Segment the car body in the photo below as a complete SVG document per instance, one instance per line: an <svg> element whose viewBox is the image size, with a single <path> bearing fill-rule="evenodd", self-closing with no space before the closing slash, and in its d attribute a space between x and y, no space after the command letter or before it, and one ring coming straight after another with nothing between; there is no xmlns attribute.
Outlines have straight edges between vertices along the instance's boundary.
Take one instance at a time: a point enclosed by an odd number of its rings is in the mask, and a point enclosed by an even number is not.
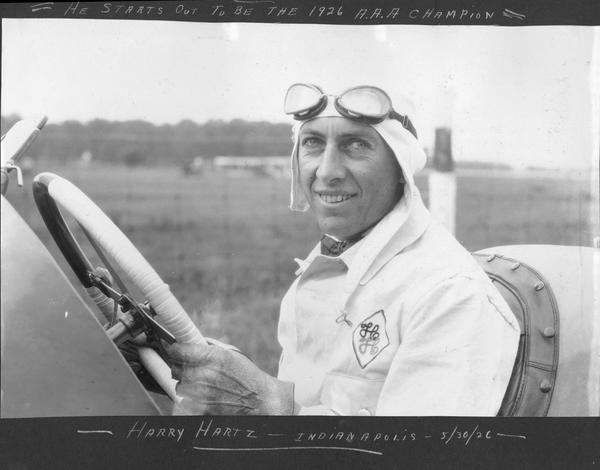
<svg viewBox="0 0 600 470"><path fill-rule="evenodd" d="M170 414L171 403L165 396L147 390L131 368L95 314L81 296L81 286L74 286L40 239L3 195L1 211L2 241L1 245L2 397L0 416L6 418L65 416L148 415ZM599 250L591 247L544 245L514 245L489 248L473 254L498 287L518 318L522 331L522 339L512 379L500 414L514 416L588 416L600 414L600 320L598 314L598 284Z"/></svg>

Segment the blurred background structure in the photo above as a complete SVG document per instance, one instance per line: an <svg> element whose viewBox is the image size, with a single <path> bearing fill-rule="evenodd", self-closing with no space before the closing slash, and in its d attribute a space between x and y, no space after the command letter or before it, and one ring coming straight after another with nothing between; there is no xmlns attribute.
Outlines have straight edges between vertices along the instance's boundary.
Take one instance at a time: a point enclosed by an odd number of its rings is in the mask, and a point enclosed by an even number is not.
<svg viewBox="0 0 600 470"><path fill-rule="evenodd" d="M455 235L470 251L503 244L541 243L589 246L598 234L598 172L597 67L594 40L598 28L572 27L513 28L394 26L373 27L258 24L218 24L93 20L2 20L2 133L21 117L47 113L49 122L24 161L26 188L10 188L7 197L70 273L44 228L33 201L29 183L36 173L49 170L70 180L95 201L129 237L168 284L205 334L237 344L269 372L276 372L279 352L276 336L279 302L295 275L294 257L303 258L319 238L312 216L288 211L290 124L281 111L286 86L299 81L316 82L332 93L363 82L377 85L389 92L398 111L411 114L430 158L429 166L416 179L427 204L429 199L436 130L447 129L447 152L453 155L452 171L456 186Z"/></svg>

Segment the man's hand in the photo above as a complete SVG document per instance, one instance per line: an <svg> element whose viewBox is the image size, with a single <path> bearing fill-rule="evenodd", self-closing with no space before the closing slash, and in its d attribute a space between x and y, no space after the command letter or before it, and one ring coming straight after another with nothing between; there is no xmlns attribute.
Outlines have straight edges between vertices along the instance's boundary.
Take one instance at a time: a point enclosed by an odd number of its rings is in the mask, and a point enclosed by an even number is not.
<svg viewBox="0 0 600 470"><path fill-rule="evenodd" d="M175 407L174 414L223 415L292 415L294 410L293 383L280 381L260 370L254 363L241 353L215 345L175 344L166 348L170 360L173 378L179 380L176 391L184 399Z"/></svg>

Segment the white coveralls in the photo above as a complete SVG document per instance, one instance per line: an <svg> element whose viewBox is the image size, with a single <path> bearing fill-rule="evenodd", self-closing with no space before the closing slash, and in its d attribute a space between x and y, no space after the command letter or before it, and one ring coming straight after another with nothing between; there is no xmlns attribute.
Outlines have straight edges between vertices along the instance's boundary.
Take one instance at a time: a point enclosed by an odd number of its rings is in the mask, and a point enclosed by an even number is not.
<svg viewBox="0 0 600 470"><path fill-rule="evenodd" d="M282 301L278 337L283 349L278 378L295 383L295 398L306 414L381 415L443 415L492 416L497 414L510 377L519 341L519 327L509 307L468 252L440 225L430 221L428 210L419 201L408 215L406 205L401 203L390 213L362 240L337 258L321 255L318 245L300 265L299 274ZM388 238L383 248L379 241Z"/></svg>
<svg viewBox="0 0 600 470"><path fill-rule="evenodd" d="M517 350L520 332L517 321L504 300L468 252L439 224L432 220L414 183L413 174L424 163L408 133L391 120L373 126L392 148L406 177L405 194L396 206L361 240L338 257L322 256L317 245L304 261L299 260L298 276L282 300L278 336L282 350L278 378L295 383L295 399L302 407L300 414L382 415L392 416L439 415L493 416L497 414L509 381ZM299 189L296 157L299 123L294 130L296 139L292 159L292 209L305 210L306 203Z"/></svg>

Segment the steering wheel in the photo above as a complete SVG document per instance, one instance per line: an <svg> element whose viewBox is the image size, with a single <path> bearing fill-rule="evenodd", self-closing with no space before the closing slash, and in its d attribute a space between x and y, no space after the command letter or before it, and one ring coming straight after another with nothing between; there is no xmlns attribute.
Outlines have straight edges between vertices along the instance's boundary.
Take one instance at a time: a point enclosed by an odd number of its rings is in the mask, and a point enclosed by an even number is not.
<svg viewBox="0 0 600 470"><path fill-rule="evenodd" d="M67 180L52 173L41 173L34 178L33 187L34 198L39 211L50 233L80 282L107 319L112 320L118 312L118 319L106 332L118 344L143 332L155 335L169 342L192 343L206 343L205 339L166 284L119 228L80 190ZM123 293L113 289L111 283L94 268L76 240L57 206L57 202L75 219L89 239L92 245L118 282ZM156 377L151 365L143 364L163 387L168 394L174 398L174 386L171 382L170 370L166 378L167 366L152 348L140 348L140 360L147 359L160 369L160 377ZM147 300L143 305L132 298L103 253L109 256Z"/></svg>

